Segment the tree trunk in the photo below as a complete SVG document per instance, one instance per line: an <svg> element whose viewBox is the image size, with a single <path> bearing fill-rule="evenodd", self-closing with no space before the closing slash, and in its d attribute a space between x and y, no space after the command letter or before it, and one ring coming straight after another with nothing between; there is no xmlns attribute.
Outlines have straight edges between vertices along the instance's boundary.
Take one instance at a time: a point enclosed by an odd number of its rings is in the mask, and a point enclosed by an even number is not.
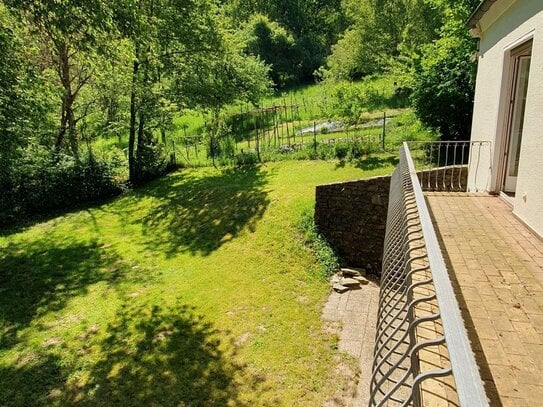
<svg viewBox="0 0 543 407"><path fill-rule="evenodd" d="M70 144L72 155L79 161L78 139L77 128L77 123L74 112L73 107L73 98L68 106L66 111L68 126L68 137Z"/></svg>
<svg viewBox="0 0 543 407"><path fill-rule="evenodd" d="M57 156L60 152L65 138L67 126L67 121L66 110L64 106L66 102L63 100L61 116L61 122L59 132L57 135L55 145L55 153Z"/></svg>
<svg viewBox="0 0 543 407"><path fill-rule="evenodd" d="M161 134L161 138L162 144L166 145L166 132L163 126L161 126L160 130Z"/></svg>
<svg viewBox="0 0 543 407"><path fill-rule="evenodd" d="M144 113L142 108L140 106L139 113L139 118L137 140L137 145L135 165L135 179L136 183L140 182L142 179L144 164L143 160L144 160L143 154L145 146L145 136L144 132L145 126L145 118Z"/></svg>
<svg viewBox="0 0 543 407"><path fill-rule="evenodd" d="M129 179L132 183L136 182L136 170L135 155L136 123L137 110L136 99L137 78L139 69L139 47L136 47L135 59L133 63L132 84L130 102L130 123L129 136L128 151L129 173Z"/></svg>
<svg viewBox="0 0 543 407"><path fill-rule="evenodd" d="M69 48L67 43L62 43L57 47L58 69L59 78L63 88L64 93L62 103L62 111L60 128L55 143L55 152L59 154L67 134L73 156L78 160L78 148L77 129L75 115L73 107L75 95L72 89L72 81L69 58Z"/></svg>

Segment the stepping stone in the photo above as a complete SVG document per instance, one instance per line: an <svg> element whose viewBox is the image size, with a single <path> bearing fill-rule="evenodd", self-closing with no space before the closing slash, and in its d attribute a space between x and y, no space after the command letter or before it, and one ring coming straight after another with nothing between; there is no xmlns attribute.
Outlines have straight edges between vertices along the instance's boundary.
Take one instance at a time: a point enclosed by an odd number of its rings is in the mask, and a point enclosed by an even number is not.
<svg viewBox="0 0 543 407"><path fill-rule="evenodd" d="M344 286L340 284L335 284L333 287L334 291L335 291L341 294L349 290L349 288Z"/></svg>
<svg viewBox="0 0 543 407"><path fill-rule="evenodd" d="M367 273L366 272L364 269L358 268L341 268L341 271L342 275L346 277L363 276Z"/></svg>
<svg viewBox="0 0 543 407"><path fill-rule="evenodd" d="M365 285L369 284L369 280L368 280L364 277L360 276L356 276L352 278L358 281L361 285Z"/></svg>
<svg viewBox="0 0 543 407"><path fill-rule="evenodd" d="M346 287L356 287L360 286L360 282L357 280L353 278L343 278L341 281L341 285L345 286Z"/></svg>

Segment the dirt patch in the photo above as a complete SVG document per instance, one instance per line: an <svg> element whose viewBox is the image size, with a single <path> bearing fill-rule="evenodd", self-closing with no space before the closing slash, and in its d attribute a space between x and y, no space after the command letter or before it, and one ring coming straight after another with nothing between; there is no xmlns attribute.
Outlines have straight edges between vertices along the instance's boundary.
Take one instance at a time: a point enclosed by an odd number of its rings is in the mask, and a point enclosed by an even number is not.
<svg viewBox="0 0 543 407"><path fill-rule="evenodd" d="M334 377L336 381L337 389L336 393L328 400L324 404L325 407L342 407L351 405L356 395L358 381L359 379L360 371L357 365L358 363L354 358L350 358L344 355L337 355L334 359L337 364L335 368L335 373Z"/></svg>
<svg viewBox="0 0 543 407"><path fill-rule="evenodd" d="M246 332L241 335L234 341L234 345L237 347L241 347L242 346L251 338L252 334L250 332Z"/></svg>

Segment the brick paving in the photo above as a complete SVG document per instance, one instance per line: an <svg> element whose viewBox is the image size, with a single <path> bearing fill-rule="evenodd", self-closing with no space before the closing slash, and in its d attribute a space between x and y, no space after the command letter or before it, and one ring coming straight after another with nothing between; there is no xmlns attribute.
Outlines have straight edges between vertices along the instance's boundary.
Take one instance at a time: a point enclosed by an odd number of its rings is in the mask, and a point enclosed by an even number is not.
<svg viewBox="0 0 543 407"><path fill-rule="evenodd" d="M511 214L511 208L499 198L487 195L474 195L458 193L426 193L427 199L451 274L468 331L486 389L492 406L543 406L543 242Z"/></svg>
<svg viewBox="0 0 543 407"><path fill-rule="evenodd" d="M369 401L369 390L373 359L373 354L375 339L377 313L379 297L379 285L374 281L370 281L370 283L357 290L353 290L342 294L332 292L323 310L323 320L341 324L339 335L339 349L359 360L360 375L354 399L349 402L349 406L367 406Z"/></svg>

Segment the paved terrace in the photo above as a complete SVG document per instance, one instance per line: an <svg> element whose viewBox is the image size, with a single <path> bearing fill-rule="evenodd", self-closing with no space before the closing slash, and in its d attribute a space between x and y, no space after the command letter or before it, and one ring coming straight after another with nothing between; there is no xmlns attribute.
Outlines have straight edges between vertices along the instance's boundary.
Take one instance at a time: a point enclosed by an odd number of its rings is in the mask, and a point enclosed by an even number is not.
<svg viewBox="0 0 543 407"><path fill-rule="evenodd" d="M441 242L465 321L490 401L492 406L543 406L543 243L511 214L511 210L501 199L487 195L474 195L459 193L426 193L429 208L435 221L436 231Z"/></svg>

